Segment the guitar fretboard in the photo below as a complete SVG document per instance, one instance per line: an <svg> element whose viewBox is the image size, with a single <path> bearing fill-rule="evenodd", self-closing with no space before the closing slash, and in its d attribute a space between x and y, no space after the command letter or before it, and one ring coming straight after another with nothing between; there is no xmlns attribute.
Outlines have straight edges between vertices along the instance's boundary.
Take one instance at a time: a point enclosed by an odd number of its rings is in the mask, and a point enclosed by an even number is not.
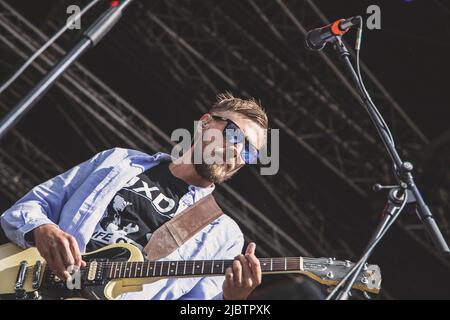
<svg viewBox="0 0 450 320"><path fill-rule="evenodd" d="M119 261L109 262L104 266L106 273L110 279L125 278L169 277L220 275L225 274L226 269L232 266L234 260L199 260L197 261L155 261L133 262ZM304 258L297 257L295 258L263 258L259 259L263 273L279 272L302 271L304 267Z"/></svg>

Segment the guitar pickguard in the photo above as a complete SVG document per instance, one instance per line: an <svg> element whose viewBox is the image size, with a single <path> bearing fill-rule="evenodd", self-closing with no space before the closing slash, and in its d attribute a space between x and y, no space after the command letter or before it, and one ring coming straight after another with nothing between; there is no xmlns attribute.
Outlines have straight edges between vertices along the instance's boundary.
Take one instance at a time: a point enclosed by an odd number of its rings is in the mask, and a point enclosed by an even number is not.
<svg viewBox="0 0 450 320"><path fill-rule="evenodd" d="M108 299L105 295L104 291L108 281L106 278L103 282L95 285L89 285L80 290L69 290L64 283L61 287L49 286L42 286L42 295L54 299L54 297L59 297L59 299L71 299L76 298L92 300L103 300ZM86 262L111 260L120 261L130 261L131 253L127 247L109 247L104 250L100 250L87 254L83 255L83 260Z"/></svg>
<svg viewBox="0 0 450 320"><path fill-rule="evenodd" d="M47 276L42 281L39 291L39 298L45 300L78 299L100 300L109 299L113 297L105 295L105 288L108 284L110 288L114 282L120 283L123 280L115 280L110 282L106 279L100 283L85 286L80 290L75 289L73 290L68 289L65 281L59 281ZM11 244L2 246L3 252L7 252L8 256L2 257L2 265L0 265L0 275L3 281L2 286L6 286L8 282L11 288L1 288L0 293L0 300L6 300L17 299L12 292L18 269L15 265L19 265L21 261L29 261L30 271L37 260L43 260L38 254L36 249L23 250ZM137 248L127 245L116 244L111 246L106 247L90 253L83 255L83 260L86 262L111 260L118 261L143 261L142 255ZM25 299L34 299L35 295L32 290L27 289L28 294ZM29 271L27 277L29 282L31 276ZM85 278L82 273L81 278ZM7 277L9 281L4 281ZM109 291L114 290L111 287Z"/></svg>

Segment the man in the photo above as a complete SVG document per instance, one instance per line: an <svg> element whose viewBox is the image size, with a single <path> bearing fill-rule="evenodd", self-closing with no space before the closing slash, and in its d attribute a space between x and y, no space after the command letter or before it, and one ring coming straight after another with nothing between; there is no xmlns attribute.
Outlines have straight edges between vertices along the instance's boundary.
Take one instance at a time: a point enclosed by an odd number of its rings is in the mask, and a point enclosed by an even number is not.
<svg viewBox="0 0 450 320"><path fill-rule="evenodd" d="M219 184L228 179L247 163L254 163L266 139L265 132L268 126L267 116L259 104L252 100L237 99L230 94L221 94L209 112L201 118L192 147L175 161L168 155L160 153L152 156L137 151L116 148L99 153L91 159L56 177L34 188L1 216L1 225L9 239L22 247L36 246L52 270L63 279L69 277L68 266L84 266L80 252L95 250L106 245L118 242L127 242L143 249L154 231L177 214L212 192L215 184ZM251 242L242 256L244 239L239 227L229 216L222 215L164 259L171 260L192 260L235 259L232 268L228 268L224 277L187 278L161 280L145 286L142 292L123 294L121 299L246 299L255 287L261 283L261 268L255 254L256 245ZM209 133L219 131L219 138L209 140L203 138ZM194 162L197 150L207 150L212 152L200 154L200 163ZM223 159L224 163L210 159Z"/></svg>

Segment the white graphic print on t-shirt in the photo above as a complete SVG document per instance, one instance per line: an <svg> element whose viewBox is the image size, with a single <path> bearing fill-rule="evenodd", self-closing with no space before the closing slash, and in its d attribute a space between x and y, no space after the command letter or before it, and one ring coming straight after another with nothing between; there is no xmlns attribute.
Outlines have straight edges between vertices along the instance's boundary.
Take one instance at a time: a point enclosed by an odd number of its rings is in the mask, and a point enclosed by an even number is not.
<svg viewBox="0 0 450 320"><path fill-rule="evenodd" d="M122 228L120 228L121 222L121 218L120 213L128 206L133 205L130 203L125 201L122 196L116 195L113 200L114 215L112 216L106 212L107 216L102 219L103 223L106 219L110 220L106 227L106 229L102 227L102 223L98 225L91 239L106 245L117 243L128 243L132 244L136 246L142 251L143 247L138 243L127 237L127 235L135 233L139 231L139 225L130 223ZM147 237L149 239L151 235L150 233Z"/></svg>
<svg viewBox="0 0 450 320"><path fill-rule="evenodd" d="M143 245L133 240L132 237L136 238L136 234L140 231L139 225L133 222L125 225L122 216L125 209L133 207L133 203L126 201L122 195L116 194L113 199L110 208L106 210L104 215L100 222L97 226L91 240L106 245L118 243L129 243L134 245L142 251ZM149 205L154 208L154 213L171 219L175 214L186 207L183 202L179 205L178 210L173 210L177 204L174 200L164 195L157 186L149 186L147 182L136 176L125 185L122 190L136 194L140 200L145 202ZM153 233L149 232L145 234L147 242Z"/></svg>

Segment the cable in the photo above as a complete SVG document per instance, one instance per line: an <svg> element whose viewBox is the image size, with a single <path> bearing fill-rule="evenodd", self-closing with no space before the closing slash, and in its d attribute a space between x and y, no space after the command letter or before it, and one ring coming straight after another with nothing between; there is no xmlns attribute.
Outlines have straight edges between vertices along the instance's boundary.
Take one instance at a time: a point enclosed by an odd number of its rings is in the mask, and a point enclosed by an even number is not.
<svg viewBox="0 0 450 320"><path fill-rule="evenodd" d="M86 13L95 5L101 0L92 0L84 9L75 16L67 21L66 25L61 29L50 39L36 52L7 80L0 88L0 95L21 75L29 65L31 65L37 57L56 41L70 26L73 22L80 18Z"/></svg>
<svg viewBox="0 0 450 320"><path fill-rule="evenodd" d="M362 17L359 15L359 27L358 32L357 43L355 47L356 51L356 66L359 84L364 96L368 100L382 125L383 129L385 130L389 137L393 146L395 146L394 140L389 128L381 114L373 102L366 88L361 74L360 63L360 47L362 35L363 25Z"/></svg>
<svg viewBox="0 0 450 320"><path fill-rule="evenodd" d="M368 257L372 252L376 245L379 243L386 233L397 219L403 210L407 203L408 198L408 194L406 191L404 194L404 200L401 206L398 211L391 219L384 229L379 235L372 243L366 252L349 272L345 276L333 290L326 298L326 300L330 300L345 283L348 279L354 272Z"/></svg>

